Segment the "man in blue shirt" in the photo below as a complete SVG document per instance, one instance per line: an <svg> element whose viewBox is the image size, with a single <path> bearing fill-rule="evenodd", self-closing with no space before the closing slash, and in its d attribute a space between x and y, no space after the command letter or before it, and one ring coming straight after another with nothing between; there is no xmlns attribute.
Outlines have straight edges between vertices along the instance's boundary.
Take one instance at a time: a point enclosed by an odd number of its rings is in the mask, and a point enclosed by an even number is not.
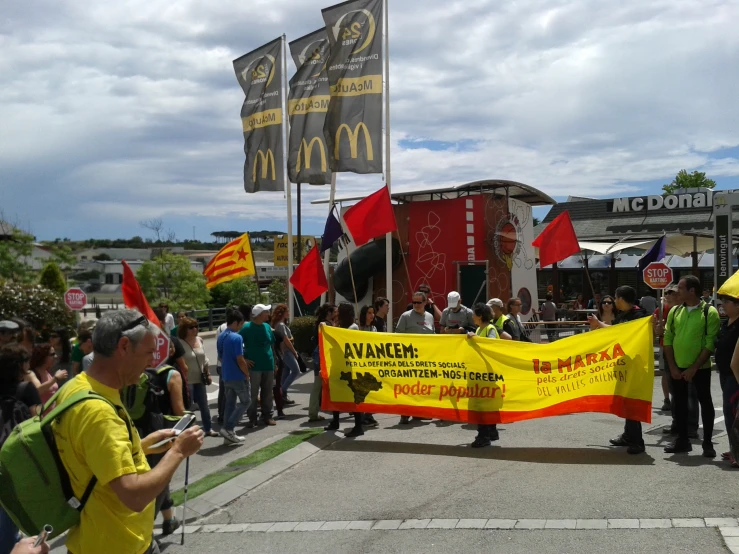
<svg viewBox="0 0 739 554"><path fill-rule="evenodd" d="M276 369L273 348L275 341L273 332L269 323L271 306L257 303L252 309L252 321L245 324L239 333L243 339L245 355L248 361L253 362L250 366L251 392L251 404L248 411L249 421L246 427L251 428L256 427L257 419L257 399L261 397L261 407L262 417L265 425L275 425L276 421L272 417L274 377Z"/></svg>
<svg viewBox="0 0 739 554"><path fill-rule="evenodd" d="M238 332L243 325L244 318L240 311L234 310L227 315L227 326L217 339L217 350L221 365L222 379L221 386L225 387L226 399L224 425L219 432L224 438L224 445L240 444L245 438L234 434L235 427L249 407L251 395L249 373L250 362L244 358L243 340Z"/></svg>

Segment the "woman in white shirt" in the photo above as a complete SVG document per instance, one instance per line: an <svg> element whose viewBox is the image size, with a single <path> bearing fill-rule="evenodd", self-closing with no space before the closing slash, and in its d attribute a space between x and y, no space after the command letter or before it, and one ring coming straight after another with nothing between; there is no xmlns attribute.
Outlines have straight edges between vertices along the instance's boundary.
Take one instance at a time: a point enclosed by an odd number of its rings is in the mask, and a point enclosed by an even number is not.
<svg viewBox="0 0 739 554"><path fill-rule="evenodd" d="M212 384L209 372L209 361L205 353L203 342L198 335L198 322L194 319L186 317L181 320L177 331L178 337L183 344L185 352L183 357L188 369L187 381L190 389L190 396L193 402L197 403L201 416L204 431L206 436L215 437L219 436L212 428L211 414L208 403L206 386Z"/></svg>

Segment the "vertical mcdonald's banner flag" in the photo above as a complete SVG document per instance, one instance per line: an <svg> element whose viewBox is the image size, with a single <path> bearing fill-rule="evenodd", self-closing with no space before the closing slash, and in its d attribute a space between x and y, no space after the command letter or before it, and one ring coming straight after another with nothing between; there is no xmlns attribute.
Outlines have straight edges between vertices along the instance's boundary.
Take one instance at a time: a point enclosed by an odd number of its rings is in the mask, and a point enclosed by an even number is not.
<svg viewBox="0 0 739 554"><path fill-rule="evenodd" d="M385 186L348 209L344 215L344 221L356 245L361 246L375 238L397 230L397 223L395 218L388 188Z"/></svg>
<svg viewBox="0 0 739 554"><path fill-rule="evenodd" d="M247 193L262 191L284 191L284 160L282 126L283 122L283 112L282 108L283 94L282 80L283 62L282 39L279 38L233 61L236 77L246 96L241 111L241 116L245 145L244 188Z"/></svg>
<svg viewBox="0 0 739 554"><path fill-rule="evenodd" d="M211 260L204 270L204 275L207 279L206 284L207 288L211 288L219 284L231 281L237 278L254 275L256 274L254 261L248 233L230 242L220 250L216 256Z"/></svg>
<svg viewBox="0 0 739 554"><path fill-rule="evenodd" d="M127 308L137 310L151 322L161 327L161 323L150 306L132 270L125 260L122 261L123 271L123 279L121 289L124 304Z"/></svg>
<svg viewBox="0 0 739 554"><path fill-rule="evenodd" d="M331 183L331 172L329 168L329 159L323 129L330 98L326 65L329 52L329 43L325 28L321 29L289 43L290 51L297 68L297 72L290 81L288 104L288 111L290 122L288 165L288 175L291 182L320 185Z"/></svg>
<svg viewBox="0 0 739 554"><path fill-rule="evenodd" d="M383 172L382 133L383 48L382 44L383 0L351 0L322 10L323 17L330 42L330 53L327 64L330 98L324 129L324 134L329 150L332 170L338 172L352 172L362 174Z"/></svg>
<svg viewBox="0 0 739 554"><path fill-rule="evenodd" d="M315 245L309 253L301 262L295 270L290 278L290 282L296 290L302 296L305 303L309 304L328 290L328 284L321 260L318 245Z"/></svg>
<svg viewBox="0 0 739 554"><path fill-rule="evenodd" d="M651 422L654 369L652 317L577 335L548 344L535 344L456 335L397 335L356 331L327 326L320 329L322 389L322 410L331 411L380 413L433 418L482 424L504 423L583 412L602 412L647 423Z"/></svg>

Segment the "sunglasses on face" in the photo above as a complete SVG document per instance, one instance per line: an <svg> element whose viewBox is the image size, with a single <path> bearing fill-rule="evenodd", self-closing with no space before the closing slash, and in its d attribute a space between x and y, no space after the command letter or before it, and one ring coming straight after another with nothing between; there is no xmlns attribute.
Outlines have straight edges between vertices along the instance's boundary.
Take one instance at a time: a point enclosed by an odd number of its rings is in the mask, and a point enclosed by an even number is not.
<svg viewBox="0 0 739 554"><path fill-rule="evenodd" d="M417 305L424 304L424 302L422 301L413 301L412 304Z"/></svg>

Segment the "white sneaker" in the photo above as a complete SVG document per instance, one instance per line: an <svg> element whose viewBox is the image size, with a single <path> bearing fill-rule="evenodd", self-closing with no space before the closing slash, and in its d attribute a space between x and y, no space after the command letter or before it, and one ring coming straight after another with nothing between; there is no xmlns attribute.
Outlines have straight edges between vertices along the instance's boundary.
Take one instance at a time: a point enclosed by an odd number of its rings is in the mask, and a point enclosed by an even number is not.
<svg viewBox="0 0 739 554"><path fill-rule="evenodd" d="M237 435L234 433L232 433L233 437L237 440L242 442L245 441L246 437Z"/></svg>
<svg viewBox="0 0 739 554"><path fill-rule="evenodd" d="M226 429L221 429L220 432L221 435L224 439L224 445L240 444L240 441L238 440L233 432L225 430Z"/></svg>

